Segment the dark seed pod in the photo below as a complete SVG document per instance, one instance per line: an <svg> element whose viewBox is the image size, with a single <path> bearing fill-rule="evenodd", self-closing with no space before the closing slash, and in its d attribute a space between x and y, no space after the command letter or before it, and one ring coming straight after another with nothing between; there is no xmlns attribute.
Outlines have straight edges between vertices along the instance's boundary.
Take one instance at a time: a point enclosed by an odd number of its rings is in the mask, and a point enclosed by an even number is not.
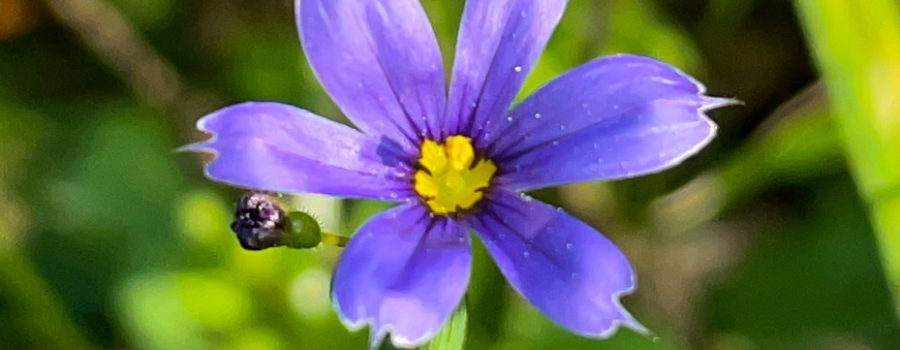
<svg viewBox="0 0 900 350"><path fill-rule="evenodd" d="M243 248L249 250L260 250L279 245L285 233L286 223L286 215L273 197L262 193L247 193L241 197L236 207L234 218L230 228L237 234L238 240Z"/></svg>
<svg viewBox="0 0 900 350"><path fill-rule="evenodd" d="M277 199L264 193L255 192L243 195L239 201L236 207L234 220L231 225L231 229L236 233L238 240L243 248L249 250L261 250L278 246L286 246L294 248L311 248L317 246L321 240L320 226L316 220L309 215L300 211L287 213L282 209Z"/></svg>

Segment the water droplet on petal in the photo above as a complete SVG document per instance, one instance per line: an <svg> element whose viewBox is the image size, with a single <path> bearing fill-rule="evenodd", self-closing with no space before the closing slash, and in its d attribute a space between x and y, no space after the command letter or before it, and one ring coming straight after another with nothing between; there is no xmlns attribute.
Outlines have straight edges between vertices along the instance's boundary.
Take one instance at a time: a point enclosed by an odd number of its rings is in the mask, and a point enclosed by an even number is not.
<svg viewBox="0 0 900 350"><path fill-rule="evenodd" d="M573 246L573 244L571 243L566 243L565 247L566 247L567 250L572 250Z"/></svg>
<svg viewBox="0 0 900 350"><path fill-rule="evenodd" d="M526 251L525 252L524 250L523 255L525 258L529 258L530 256L530 252Z"/></svg>
<svg viewBox="0 0 900 350"><path fill-rule="evenodd" d="M541 113L535 113L534 116L535 119L541 119L542 117Z"/></svg>
<svg viewBox="0 0 900 350"><path fill-rule="evenodd" d="M523 67L521 66L515 66L514 69L515 72L521 72L523 71Z"/></svg>
<svg viewBox="0 0 900 350"><path fill-rule="evenodd" d="M566 130L566 126L564 125L560 125L560 129L561 131L565 131Z"/></svg>
<svg viewBox="0 0 900 350"><path fill-rule="evenodd" d="M557 146L559 145L559 141L555 140L553 142L552 140L552 144L553 146Z"/></svg>
<svg viewBox="0 0 900 350"><path fill-rule="evenodd" d="M509 116L505 119L509 122L511 122L515 119L511 116Z"/></svg>

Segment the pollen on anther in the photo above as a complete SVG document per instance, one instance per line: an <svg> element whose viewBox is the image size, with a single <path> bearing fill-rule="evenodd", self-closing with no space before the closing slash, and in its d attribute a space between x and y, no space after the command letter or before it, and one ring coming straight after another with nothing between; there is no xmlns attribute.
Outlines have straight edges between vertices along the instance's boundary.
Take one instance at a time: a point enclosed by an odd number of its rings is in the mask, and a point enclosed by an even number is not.
<svg viewBox="0 0 900 350"><path fill-rule="evenodd" d="M447 215L472 208L483 198L485 189L489 186L492 178L497 169L493 162L488 159L478 158L469 138L462 136L451 136L442 144L432 140L426 140L421 147L419 163L420 169L414 175L414 189L434 214Z"/></svg>

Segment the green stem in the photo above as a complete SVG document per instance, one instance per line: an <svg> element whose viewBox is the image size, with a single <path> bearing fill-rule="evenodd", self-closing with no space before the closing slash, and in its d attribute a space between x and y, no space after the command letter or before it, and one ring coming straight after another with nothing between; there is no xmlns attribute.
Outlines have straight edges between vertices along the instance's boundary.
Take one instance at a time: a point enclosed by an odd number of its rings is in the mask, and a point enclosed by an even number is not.
<svg viewBox="0 0 900 350"><path fill-rule="evenodd" d="M351 238L349 237L338 234L325 232L321 232L321 244L334 246L339 247L345 247Z"/></svg>
<svg viewBox="0 0 900 350"><path fill-rule="evenodd" d="M467 315L466 301L464 299L447 322L443 326L430 342L421 348L423 350L461 350L465 347L465 342L468 316Z"/></svg>
<svg viewBox="0 0 900 350"><path fill-rule="evenodd" d="M796 4L818 64L830 90L834 118L839 126L855 179L867 204L879 243L887 280L893 295L897 314L900 318L900 100L896 97L900 89L900 23L897 4L894 0L798 0Z"/></svg>

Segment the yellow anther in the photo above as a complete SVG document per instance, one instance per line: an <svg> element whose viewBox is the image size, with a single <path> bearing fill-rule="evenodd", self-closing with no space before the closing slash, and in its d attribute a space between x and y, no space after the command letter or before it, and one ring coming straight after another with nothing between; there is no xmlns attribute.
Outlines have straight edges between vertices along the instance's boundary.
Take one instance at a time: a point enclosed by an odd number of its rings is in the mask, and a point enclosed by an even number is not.
<svg viewBox="0 0 900 350"><path fill-rule="evenodd" d="M421 157L418 164L424 169L418 171L415 175L415 191L424 199L426 203L435 214L447 215L458 211L472 208L483 196L483 190L489 186L491 180L497 169L493 162L487 159L482 159L476 162L475 152L470 139L463 136L452 136L447 139L444 145L431 140L426 140L421 147Z"/></svg>
<svg viewBox="0 0 900 350"><path fill-rule="evenodd" d="M449 162L453 169L459 171L468 168L474 159L474 150L469 139L463 136L452 136L447 139L446 143L447 157L449 158Z"/></svg>
<svg viewBox="0 0 900 350"><path fill-rule="evenodd" d="M439 172L443 171L447 163L447 157L444 146L432 140L426 140L421 147L421 152L420 165L433 172Z"/></svg>

